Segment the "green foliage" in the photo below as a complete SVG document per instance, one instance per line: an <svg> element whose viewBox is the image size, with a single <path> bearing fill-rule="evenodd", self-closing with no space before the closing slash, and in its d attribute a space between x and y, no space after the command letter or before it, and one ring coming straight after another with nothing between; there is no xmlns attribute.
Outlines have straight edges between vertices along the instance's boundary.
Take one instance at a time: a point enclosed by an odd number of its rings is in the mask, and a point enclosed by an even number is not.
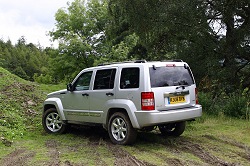
<svg viewBox="0 0 250 166"><path fill-rule="evenodd" d="M220 93L226 89L230 89L235 92L240 86L244 89L250 85L249 64L249 46L250 24L249 19L250 13L248 9L250 4L248 0L237 0L232 2L227 0L221 1L187 1L183 0L173 1L164 1L158 0L154 1L148 0L139 0L135 1L129 0L118 1L114 0L109 0L109 12L113 19L111 21L110 36L120 42L124 40L124 36L134 33L139 37L138 45L141 45L144 51L144 56L139 56L149 60L163 60L169 58L175 58L182 59L190 64L193 70L195 76L198 83L204 79L204 77L208 77L212 82L216 82L218 86L212 93ZM218 85L220 81L224 84Z"/></svg>
<svg viewBox="0 0 250 166"><path fill-rule="evenodd" d="M224 115L230 117L238 118L243 119L249 119L249 114L250 116L249 109L249 98L246 96L235 92L228 95L224 94L218 95L220 96L213 97L212 93L206 93L200 92L199 95L199 102L202 106L204 113L211 115Z"/></svg>
<svg viewBox="0 0 250 166"><path fill-rule="evenodd" d="M224 111L224 114L231 117L234 117L242 119L248 119L249 114L247 109L247 105L249 101L249 99L244 96L237 94L233 94L229 96L229 97L225 103L224 107L222 107Z"/></svg>
<svg viewBox="0 0 250 166"><path fill-rule="evenodd" d="M14 108L10 105L0 105L1 112L2 116L2 118L0 118L1 131L3 132L1 135L10 139L14 139L17 137L22 137L26 130L25 121L27 120L25 117L21 116L20 115L21 110L19 110L16 108ZM16 118L13 118L14 117Z"/></svg>
<svg viewBox="0 0 250 166"><path fill-rule="evenodd" d="M0 136L6 139L11 141L14 139L19 138L26 134L28 129L35 128L40 120L40 112L41 108L41 104L44 99L44 94L39 91L36 84L26 81L12 74L6 70L0 67L0 101L1 99L0 106Z"/></svg>
<svg viewBox="0 0 250 166"><path fill-rule="evenodd" d="M102 64L100 63L107 62L121 62L130 60L134 60L137 59L137 55L130 53L132 52L134 47L137 45L138 41L138 36L134 34L132 34L125 37L124 40L117 44L112 46L109 53L106 54L108 55L101 56L100 59L96 60L95 61L95 65Z"/></svg>
<svg viewBox="0 0 250 166"><path fill-rule="evenodd" d="M87 3L82 0L75 0L74 2L70 3L67 9L59 9L55 16L57 22L56 25L56 29L50 32L50 36L55 40L59 40L59 50L60 54L55 57L52 61L58 61L53 64L55 69L60 73L64 73L64 76L59 75L59 79L65 79L65 77L73 78L79 71L86 67L93 66L95 59L97 59L105 53L105 35L104 33L105 27L108 21L107 14L107 5L105 1L92 0Z"/></svg>
<svg viewBox="0 0 250 166"><path fill-rule="evenodd" d="M109 6L109 10L111 14L114 18L114 24L121 25L116 30L121 34L126 33L136 33L139 37L141 45L146 49L148 54L146 59L159 60L163 60L165 55L171 53L179 52L188 46L191 40L193 41L197 38L201 37L206 31L208 27L206 20L202 19L203 16L196 6L201 3L196 1L187 1L183 0L177 1L159 1L161 0L154 1L146 0L130 1L132 0L116 1L110 0ZM201 33L197 33L198 30ZM112 31L117 32L113 30L113 28Z"/></svg>
<svg viewBox="0 0 250 166"><path fill-rule="evenodd" d="M26 41L24 37L21 37L18 41L16 45L11 45L13 44L9 41L5 42L1 40L0 41L0 66L7 69L13 73L24 79L33 81L33 77L34 73L42 74L46 71L48 58L49 58L45 51L37 46L33 45L32 43L26 44Z"/></svg>
<svg viewBox="0 0 250 166"><path fill-rule="evenodd" d="M207 93L199 92L198 95L198 100L200 105L201 103L203 112L205 112L207 114L217 114L216 109L214 109L214 103L213 98L211 93Z"/></svg>
<svg viewBox="0 0 250 166"><path fill-rule="evenodd" d="M50 84L54 83L52 77L53 76L47 75L42 75L44 74L38 75L36 72L33 77L34 81L38 83L46 84Z"/></svg>

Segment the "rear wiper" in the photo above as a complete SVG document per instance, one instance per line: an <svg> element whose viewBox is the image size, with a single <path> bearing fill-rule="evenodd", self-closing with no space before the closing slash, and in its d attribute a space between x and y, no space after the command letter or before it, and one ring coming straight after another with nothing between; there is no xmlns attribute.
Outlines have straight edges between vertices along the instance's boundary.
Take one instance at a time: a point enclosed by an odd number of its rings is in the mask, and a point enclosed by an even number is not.
<svg viewBox="0 0 250 166"><path fill-rule="evenodd" d="M181 85L175 88L177 89L182 88L182 89L186 89L184 88L190 86L188 85Z"/></svg>
<svg viewBox="0 0 250 166"><path fill-rule="evenodd" d="M189 66L185 64L184 63L184 67L185 69L189 69Z"/></svg>

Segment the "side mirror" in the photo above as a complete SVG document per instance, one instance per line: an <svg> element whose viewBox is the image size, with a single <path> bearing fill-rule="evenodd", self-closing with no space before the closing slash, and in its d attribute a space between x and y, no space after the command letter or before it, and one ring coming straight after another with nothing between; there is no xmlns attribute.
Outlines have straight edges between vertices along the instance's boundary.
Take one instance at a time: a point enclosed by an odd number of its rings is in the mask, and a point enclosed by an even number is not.
<svg viewBox="0 0 250 166"><path fill-rule="evenodd" d="M68 85L67 83L67 90L72 92L73 90L73 86L70 82Z"/></svg>

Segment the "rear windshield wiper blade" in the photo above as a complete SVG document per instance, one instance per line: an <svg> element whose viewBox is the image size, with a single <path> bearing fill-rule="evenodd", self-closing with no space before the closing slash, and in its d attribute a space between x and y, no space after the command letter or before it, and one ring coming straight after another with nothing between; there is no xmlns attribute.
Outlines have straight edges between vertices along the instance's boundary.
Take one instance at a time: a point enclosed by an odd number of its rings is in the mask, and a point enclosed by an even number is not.
<svg viewBox="0 0 250 166"><path fill-rule="evenodd" d="M188 87L190 85L180 85L177 87L175 88L178 89L180 88L185 89L185 87Z"/></svg>

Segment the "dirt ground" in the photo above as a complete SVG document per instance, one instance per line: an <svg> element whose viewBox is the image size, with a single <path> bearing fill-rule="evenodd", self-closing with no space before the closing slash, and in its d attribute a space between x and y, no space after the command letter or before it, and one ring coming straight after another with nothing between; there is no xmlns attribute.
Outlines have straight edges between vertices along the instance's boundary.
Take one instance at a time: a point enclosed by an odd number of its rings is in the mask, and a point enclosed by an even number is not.
<svg viewBox="0 0 250 166"><path fill-rule="evenodd" d="M250 147L235 141L229 140L226 138L217 138L210 135L203 135L204 139L211 141L215 141L220 144L234 148L234 147L242 150L240 152L236 151L229 152L225 152L225 155L239 158L239 162L233 162L225 161L211 153L211 151L216 151L220 152L218 147L214 146L209 149L199 142L192 141L185 137L181 137L177 139L174 143L161 141L157 142L157 146L167 147L171 154L176 156L184 154L183 153L192 155L199 159L199 161L190 159L186 160L179 158L167 157L169 156L163 154L151 151L151 150L136 144L129 147L136 146L136 150L142 153L147 152L160 158L160 159L165 162L161 165L177 166L188 165L201 165L230 166L247 165L246 162L241 163L240 160L248 161L250 166ZM87 145L94 155L95 165L107 166L108 165L101 157L97 149L101 146L105 146L108 150L111 155L114 159L113 165L118 166L148 166L155 165L154 162L148 162L144 160L139 160L137 157L126 150L126 146L113 145L109 140L108 135L105 131L101 129L85 128L71 130L71 134L77 135L79 137L88 138L89 141ZM49 158L49 162L39 163L39 165L54 166L74 166L89 165L87 164L80 164L70 160L63 161L60 159L60 155L65 152L59 149L62 143L62 142L55 140L51 139L46 141L44 146L47 148L47 157ZM29 161L33 159L36 154L35 150L33 151L24 148L22 149L17 149L4 157L0 161L0 165L5 166L21 166L30 165ZM142 141L146 144L151 144L152 142L144 138L146 135L139 135L138 142ZM72 151L77 151L81 147L75 146L70 146L66 148L68 148ZM156 134L155 138L156 137L162 137ZM93 130L97 131L99 132L93 132Z"/></svg>

